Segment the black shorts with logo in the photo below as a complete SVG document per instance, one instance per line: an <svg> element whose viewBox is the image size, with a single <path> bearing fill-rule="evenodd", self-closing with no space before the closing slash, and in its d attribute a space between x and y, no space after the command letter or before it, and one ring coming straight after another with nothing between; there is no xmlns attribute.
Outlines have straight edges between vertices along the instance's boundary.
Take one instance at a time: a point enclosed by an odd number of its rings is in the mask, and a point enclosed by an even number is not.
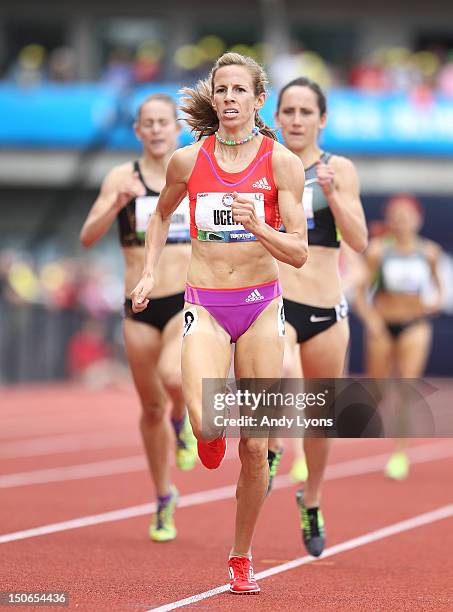
<svg viewBox="0 0 453 612"><path fill-rule="evenodd" d="M151 299L146 309L139 313L134 313L132 309L132 301L126 297L124 304L125 317L147 324L156 328L161 332L169 321L173 317L184 308L184 292L173 295L159 298Z"/></svg>
<svg viewBox="0 0 453 612"><path fill-rule="evenodd" d="M303 304L284 298L283 301L286 321L296 330L298 344L305 342L326 330L339 321L347 317L348 313L348 305L344 297L338 304L332 308L324 308Z"/></svg>

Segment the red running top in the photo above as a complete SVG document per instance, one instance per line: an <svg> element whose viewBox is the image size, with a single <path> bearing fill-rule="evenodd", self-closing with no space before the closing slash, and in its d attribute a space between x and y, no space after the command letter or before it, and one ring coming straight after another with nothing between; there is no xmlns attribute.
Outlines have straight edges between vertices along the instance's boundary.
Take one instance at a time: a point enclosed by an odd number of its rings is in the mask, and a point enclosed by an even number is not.
<svg viewBox="0 0 453 612"><path fill-rule="evenodd" d="M236 191L254 202L257 215L273 228L279 230L281 223L278 205L278 192L274 181L272 169L272 155L275 141L265 135L256 156L243 171L235 173L226 172L218 164L214 154L215 134L206 138L199 152L191 175L188 182L188 192L190 204L190 237L205 241L226 242L245 242L257 239L240 224L234 222L231 211L232 192Z"/></svg>

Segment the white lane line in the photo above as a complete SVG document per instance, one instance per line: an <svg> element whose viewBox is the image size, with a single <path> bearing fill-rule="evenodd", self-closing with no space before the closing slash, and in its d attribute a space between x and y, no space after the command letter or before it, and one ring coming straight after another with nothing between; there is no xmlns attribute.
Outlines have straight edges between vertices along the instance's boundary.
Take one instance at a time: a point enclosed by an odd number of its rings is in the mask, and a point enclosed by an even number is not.
<svg viewBox="0 0 453 612"><path fill-rule="evenodd" d="M88 516L7 534L0 535L0 544L56 533L63 531L120 520L143 516L155 511L155 503L129 507L100 514ZM326 474L326 480L333 480L350 476L356 474L365 474L380 471L388 455L384 454L339 463L332 465ZM177 508L182 508L226 499L234 497L237 485L229 485L224 487L198 492L180 497ZM449 442L449 452L445 447L443 456L440 451L435 453L435 446L444 447L444 444L432 445L426 445L413 450L426 450L413 458L413 463L423 463L453 456L453 443ZM273 490L286 488L294 486L285 474L274 479Z"/></svg>
<svg viewBox="0 0 453 612"><path fill-rule="evenodd" d="M32 471L22 472L4 475L0 476L0 489L5 488L11 488L29 485L84 479L110 475L137 472L147 469L146 459L142 453L141 455L76 465Z"/></svg>
<svg viewBox="0 0 453 612"><path fill-rule="evenodd" d="M333 479L342 478L364 474L376 471L381 471L389 457L389 453L384 453L377 455L368 457L360 461L355 459L332 464L326 468L325 479ZM453 456L453 440L447 439L446 441L430 444L422 444L406 450L412 464L424 463Z"/></svg>
<svg viewBox="0 0 453 612"><path fill-rule="evenodd" d="M108 460L45 469L0 475L0 489L13 488L32 485L61 482L68 482L74 480L94 478L102 476L106 476L138 472L147 471L148 467L144 454ZM227 451L225 461L235 459L236 455L233 449Z"/></svg>
<svg viewBox="0 0 453 612"><path fill-rule="evenodd" d="M128 457L59 467L0 475L0 489L13 488L24 486L68 481L144 471L148 468L143 454ZM388 457L388 452L362 459L358 463L356 459L331 465L326 469L326 478L334 477L338 478L368 473L373 468L377 471L382 469ZM421 445L408 450L410 456L413 463L438 458L453 456L453 442L449 441L431 444ZM226 460L230 460L236 457L235 449L229 444ZM335 475L339 469L340 476Z"/></svg>
<svg viewBox="0 0 453 612"><path fill-rule="evenodd" d="M153 502L95 515L88 516L35 528L3 535L0 535L0 544L6 543L59 532L100 524L143 516L154 512L157 505ZM180 497L178 504L178 508L183 508L226 499L231 498L235 495L236 485L229 485L224 487L198 492Z"/></svg>
<svg viewBox="0 0 453 612"><path fill-rule="evenodd" d="M434 510L362 535L326 549L321 557L322 559L354 549L427 524L453 517L453 503ZM175 609L187 606L222 593L229 590L229 585L225 584L201 593L167 604L149 610L146 612L168 612ZM309 563L316 560L310 556L304 556L255 574L257 579L262 580L271 576L288 571Z"/></svg>
<svg viewBox="0 0 453 612"><path fill-rule="evenodd" d="M121 431L117 431L110 434L101 434L97 433L76 435L72 434L65 434L53 436L48 436L27 440L8 442L2 443L0 447L0 458L7 459L19 459L29 457L68 453L78 451L139 446L142 444L138 433L126 436Z"/></svg>
<svg viewBox="0 0 453 612"><path fill-rule="evenodd" d="M64 434L52 436L48 436L26 440L5 442L0 445L0 459L18 459L56 454L61 454L89 450L99 450L141 446L143 444L137 429L128 434L118 431L109 435L96 433L88 434ZM227 457L236 456L236 450L229 445L227 449Z"/></svg>

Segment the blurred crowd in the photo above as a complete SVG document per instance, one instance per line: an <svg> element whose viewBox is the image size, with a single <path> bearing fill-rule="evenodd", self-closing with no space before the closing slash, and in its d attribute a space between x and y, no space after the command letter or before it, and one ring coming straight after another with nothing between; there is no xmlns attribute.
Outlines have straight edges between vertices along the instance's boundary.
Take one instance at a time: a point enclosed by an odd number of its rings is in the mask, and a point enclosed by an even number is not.
<svg viewBox="0 0 453 612"><path fill-rule="evenodd" d="M161 42L154 40L145 41L134 48L126 47L112 47L105 54L105 60L98 76L99 80L121 87L158 81L163 82L173 79L176 73L180 78L192 81L206 74L215 58L228 49L251 56L265 65L269 72L273 86L278 88L285 82L302 74L319 82L323 87L346 86L368 92L400 92L424 96L434 91L453 98L453 50L441 45L417 50L401 47L388 47L376 49L372 55L349 65L337 65L327 62L320 54L304 47L303 41L293 41L287 53L276 55L270 47L263 43L229 45L217 35L208 35L193 43L179 47L171 58L165 57L165 49ZM70 47L61 47L48 51L40 44L29 44L22 48L10 66L4 71L3 78L21 85L37 84L46 82L63 83L78 81L76 53Z"/></svg>
<svg viewBox="0 0 453 612"><path fill-rule="evenodd" d="M356 89L374 92L383 92L387 91L420 94L436 92L449 97L453 97L453 49L447 49L439 48L414 52L402 47L386 48L377 50L369 60L353 66L348 75L348 84Z"/></svg>
<svg viewBox="0 0 453 612"><path fill-rule="evenodd" d="M336 87L350 87L362 92L373 93L403 93L415 96L424 96L434 92L453 98L453 51L439 47L434 49L415 51L402 47L390 47L377 49L372 55L348 67L329 64L319 55L303 48L296 44L288 54L275 58L269 69L273 84L278 88L290 80L302 74L320 83L323 88Z"/></svg>
<svg viewBox="0 0 453 612"><path fill-rule="evenodd" d="M123 294L122 282L102 261L68 258L55 259L41 264L34 260L30 254L10 250L0 251L0 296L3 301L14 304L40 304L50 310L78 309L92 317L101 318L117 310Z"/></svg>
<svg viewBox="0 0 453 612"><path fill-rule="evenodd" d="M4 357L0 367L0 381L9 382L9 372L23 370L23 376L29 378L43 378L43 371L51 378L68 378L99 386L116 383L126 376L122 351L120 306L123 298L122 280L102 261L70 258L57 258L41 264L29 254L10 250L0 251L0 319L4 322L8 321L8 326L0 324L0 352ZM50 339L54 346L50 353L44 349ZM34 353L33 360L25 353L30 353Z"/></svg>

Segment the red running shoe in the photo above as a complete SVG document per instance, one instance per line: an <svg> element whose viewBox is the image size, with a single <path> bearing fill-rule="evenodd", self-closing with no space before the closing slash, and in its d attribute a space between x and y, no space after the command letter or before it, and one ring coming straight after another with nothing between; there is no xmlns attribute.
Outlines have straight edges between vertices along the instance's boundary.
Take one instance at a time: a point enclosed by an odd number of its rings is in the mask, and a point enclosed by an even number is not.
<svg viewBox="0 0 453 612"><path fill-rule="evenodd" d="M210 442L206 442L199 440L197 441L198 455L202 464L209 469L215 469L219 467L225 457L226 449L226 438L224 435Z"/></svg>
<svg viewBox="0 0 453 612"><path fill-rule="evenodd" d="M246 557L231 557L228 562L228 567L230 578L230 592L237 594L256 594L260 592L260 588L255 579L251 560Z"/></svg>

